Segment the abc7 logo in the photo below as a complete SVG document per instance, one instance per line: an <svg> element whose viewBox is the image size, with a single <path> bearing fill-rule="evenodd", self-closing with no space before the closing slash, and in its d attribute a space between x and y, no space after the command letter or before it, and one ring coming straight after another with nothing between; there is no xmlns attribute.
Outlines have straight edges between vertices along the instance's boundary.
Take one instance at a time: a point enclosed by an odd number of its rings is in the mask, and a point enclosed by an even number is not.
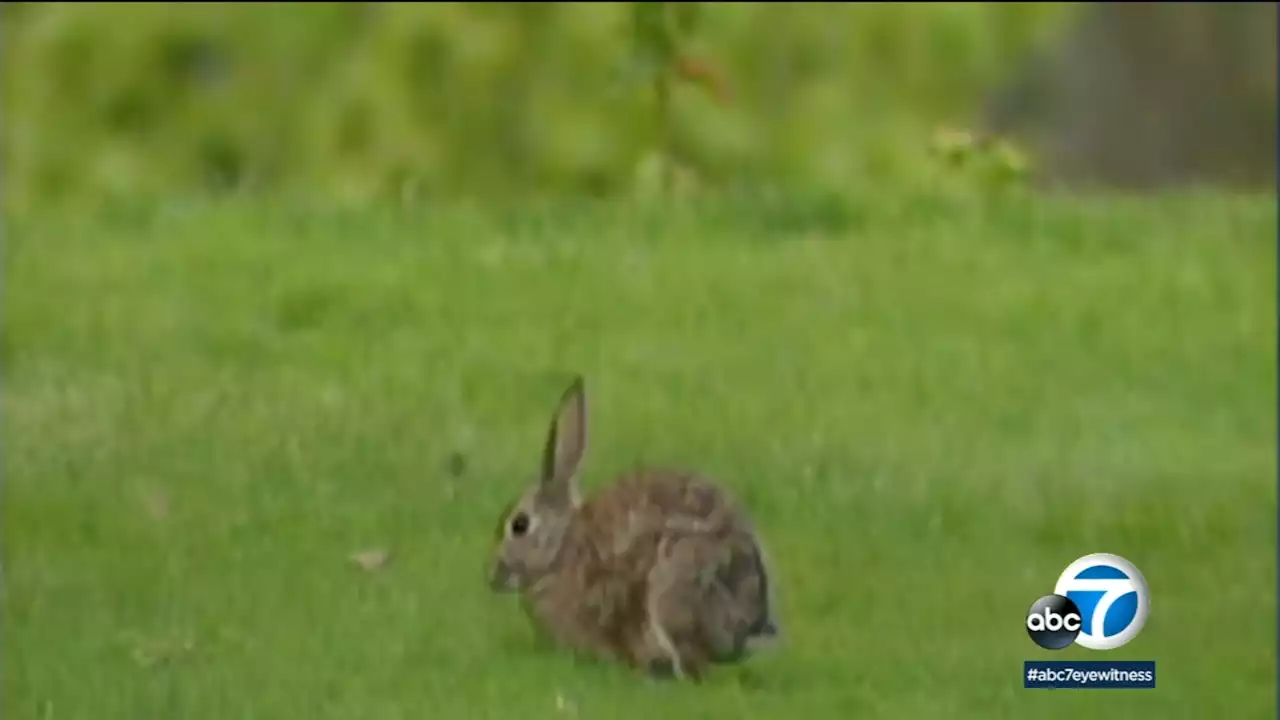
<svg viewBox="0 0 1280 720"><path fill-rule="evenodd" d="M1082 617L1076 603L1069 598L1061 595L1051 594L1038 599L1031 607L1026 620L1027 631L1032 640L1042 648L1053 650L1063 649L1071 645L1080 633L1082 626Z"/></svg>
<svg viewBox="0 0 1280 720"><path fill-rule="evenodd" d="M1128 560L1112 554L1096 553L1075 560L1060 576L1052 595L1043 596L1033 604L1026 619L1027 631L1033 641L1043 648L1054 650L1066 648L1074 643L1093 650L1112 650L1127 644L1142 630L1149 612L1150 600L1146 582L1139 570Z"/></svg>

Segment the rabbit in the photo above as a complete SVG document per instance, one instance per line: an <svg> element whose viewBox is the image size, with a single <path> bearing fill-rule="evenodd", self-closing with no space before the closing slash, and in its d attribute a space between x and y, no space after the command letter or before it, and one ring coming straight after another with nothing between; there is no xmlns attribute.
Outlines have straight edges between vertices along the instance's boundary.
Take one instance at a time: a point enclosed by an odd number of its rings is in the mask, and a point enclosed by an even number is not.
<svg viewBox="0 0 1280 720"><path fill-rule="evenodd" d="M495 550L489 580L492 592L518 594L533 624L562 648L601 660L620 662L651 676L699 681L712 663L735 662L780 638L770 566L756 532L738 504L724 489L690 472L648 468L621 475L612 486L584 502L578 490L577 472L587 445L587 402L583 378L579 374L564 393L547 433L539 479L503 511L495 535Z"/></svg>

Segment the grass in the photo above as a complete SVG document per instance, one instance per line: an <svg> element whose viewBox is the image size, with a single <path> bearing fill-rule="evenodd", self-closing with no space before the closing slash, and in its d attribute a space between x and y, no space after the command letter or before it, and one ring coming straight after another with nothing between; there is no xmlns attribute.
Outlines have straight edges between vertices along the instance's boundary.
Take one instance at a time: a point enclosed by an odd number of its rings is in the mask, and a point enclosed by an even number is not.
<svg viewBox="0 0 1280 720"><path fill-rule="evenodd" d="M1275 713L1275 202L1204 195L1150 201L868 199L848 204L723 204L665 214L603 206L510 213L462 207L354 212L180 202L112 214L14 219L7 235L4 338L4 714L7 719L270 718L893 718L1264 717ZM648 683L619 668L583 663L538 646L513 603L488 594L484 580L494 516L535 472L543 429L559 391L574 370L586 373L594 415L584 483L591 490L637 462L689 464L718 477L750 504L776 560L787 643L779 651L715 673L703 687ZM1121 553L1142 568L1153 590L1153 613L1139 638L1113 653L1040 651L1021 629L1025 612L1073 558L1094 551ZM1021 689L1022 660L1104 658L1157 660L1156 691L1038 692ZM393 553L380 571L361 571L347 557L377 547ZM449 472L454 453L467 460L461 478Z"/></svg>

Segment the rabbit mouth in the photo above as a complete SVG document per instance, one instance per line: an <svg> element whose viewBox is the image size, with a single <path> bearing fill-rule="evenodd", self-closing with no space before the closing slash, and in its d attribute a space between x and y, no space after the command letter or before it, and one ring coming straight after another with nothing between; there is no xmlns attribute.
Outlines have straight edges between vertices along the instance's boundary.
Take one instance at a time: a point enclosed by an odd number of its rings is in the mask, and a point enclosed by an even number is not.
<svg viewBox="0 0 1280 720"><path fill-rule="evenodd" d="M506 593L518 591L520 588L520 583L518 575L512 572L506 563L499 561L494 564L489 577L489 586L492 591L500 593Z"/></svg>

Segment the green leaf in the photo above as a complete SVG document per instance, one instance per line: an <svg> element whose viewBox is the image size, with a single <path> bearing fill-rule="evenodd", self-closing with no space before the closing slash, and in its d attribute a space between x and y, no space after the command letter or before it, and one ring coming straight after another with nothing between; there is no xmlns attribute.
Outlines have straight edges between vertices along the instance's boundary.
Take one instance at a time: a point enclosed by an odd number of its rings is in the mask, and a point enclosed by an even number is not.
<svg viewBox="0 0 1280 720"><path fill-rule="evenodd" d="M700 27L702 19L702 4L694 2L686 3L670 3L674 18L676 28L682 35L692 35Z"/></svg>
<svg viewBox="0 0 1280 720"><path fill-rule="evenodd" d="M637 2L632 4L633 41L638 54L652 57L664 64L675 54L675 40L666 23L668 2Z"/></svg>

